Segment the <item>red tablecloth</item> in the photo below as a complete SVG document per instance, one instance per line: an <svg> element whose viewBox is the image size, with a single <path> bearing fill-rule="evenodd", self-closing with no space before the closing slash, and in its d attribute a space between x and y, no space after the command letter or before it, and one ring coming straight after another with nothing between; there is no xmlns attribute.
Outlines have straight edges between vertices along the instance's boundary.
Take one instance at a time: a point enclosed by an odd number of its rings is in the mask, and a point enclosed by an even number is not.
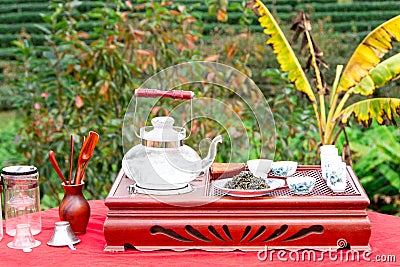
<svg viewBox="0 0 400 267"><path fill-rule="evenodd" d="M370 244L373 251L364 257L360 254L360 261L354 260L346 261L346 256L341 261L340 254L332 254L332 259L326 254L321 262L321 254L317 253L316 261L308 261L306 257L304 261L300 257L298 262L292 260L296 255L283 254L279 255L284 261L280 261L276 252L271 262L269 254L266 260L262 261L258 258L258 252L206 252L197 250L184 252L162 251L151 252L129 251L121 253L107 253L103 252L105 241L102 228L107 212L107 208L101 200L90 201L91 209L91 215L86 235L77 236L82 240L76 246L77 250L73 251L66 247L51 247L46 244L50 239L53 232L55 222L59 221L58 214L58 209L45 210L42 214L42 232L34 237L43 243L28 254L18 250L8 248L6 244L14 239L6 235L0 243L0 260L1 266L93 266L119 266L123 265L130 266L208 266L256 266L285 265L290 263L305 266L332 266L345 264L347 266L378 266L384 264L377 261L387 259L383 266L400 266L400 218L372 212L367 213L373 226ZM395 257L397 262L393 262ZM388 264L388 260L393 261Z"/></svg>

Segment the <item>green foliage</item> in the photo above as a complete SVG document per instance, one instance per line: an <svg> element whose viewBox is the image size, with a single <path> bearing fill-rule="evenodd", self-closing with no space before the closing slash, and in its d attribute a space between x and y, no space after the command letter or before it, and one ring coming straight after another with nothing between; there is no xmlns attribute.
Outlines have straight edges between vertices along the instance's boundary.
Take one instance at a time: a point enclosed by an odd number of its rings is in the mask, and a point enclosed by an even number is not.
<svg viewBox="0 0 400 267"><path fill-rule="evenodd" d="M360 38L366 35L371 29L375 28L381 24L383 20L371 20L369 21L354 21L340 22L332 23L328 22L325 24L327 29L331 29L335 31L336 32L349 32L358 33L358 37L355 38Z"/></svg>
<svg viewBox="0 0 400 267"><path fill-rule="evenodd" d="M294 17L296 11L301 10L312 11L315 18L320 18L323 20L331 20L325 25L328 29L332 27L335 31L346 32L365 32L377 26L384 21L395 15L397 8L400 4L398 1L358 1L357 4L338 4L335 0L306 1L289 0L285 1L274 1L268 2L268 8L278 15L280 20L288 22ZM204 5L200 1L186 0L179 0L178 2L183 5L190 6L194 14L204 22L204 28L203 33L212 33L215 28L224 27L224 21L240 32L244 25L254 30L256 29L257 21L254 15L245 6L246 0L203 0ZM48 1L41 0L29 1L24 0L18 1L0 0L0 25L10 26L10 33L17 33L24 29L30 34L36 34L38 30L33 28L33 23L39 23L41 13L49 13L48 5ZM102 1L83 1L76 9L79 13L84 13L102 5ZM4 40L0 37L1 47L10 47L9 37ZM44 39L36 36L36 45L43 45ZM128 11L127 7L121 6L120 11ZM89 35L93 34L91 30L85 29ZM111 2L109 6L114 8L116 5Z"/></svg>
<svg viewBox="0 0 400 267"><path fill-rule="evenodd" d="M17 153L15 143L16 142L15 138L21 123L15 116L14 112L2 112L0 115L0 126L1 124L0 131L0 166L3 166L16 164L22 160L22 156Z"/></svg>
<svg viewBox="0 0 400 267"><path fill-rule="evenodd" d="M46 34L46 46L34 46L27 35L15 44L18 49L15 55L19 61L21 71L13 101L15 107L21 109L24 127L20 134L22 139L19 150L29 163L39 167L44 207L56 206L60 198L60 182L47 159L48 150L53 150L65 175L67 174L69 147L69 135L74 134L76 150L80 149L82 138L90 129L100 133L100 140L86 173L86 191L89 198L102 198L108 193L113 179L120 168L123 151L120 139L123 115L130 99L132 90L140 85L142 81L161 69L189 59L202 59L206 56L210 61L220 58L221 62L228 64L251 76L250 61L263 61L262 55L265 50L263 45L254 47L253 34L240 35L232 34L230 41L222 40L212 44L215 54L210 54L207 47L200 55L199 47L202 36L199 32L199 26L192 15L189 7L179 9L175 6L153 5L149 3L138 5L128 12L121 13L107 7L96 9L84 15L91 18L93 29L98 36L97 40L89 41L87 32L81 31L83 25L88 24L84 16L79 15L70 3L62 4L53 4L53 14L44 16L44 20L50 26L41 28ZM190 146L194 147L198 136L216 135L207 124L201 122ZM214 97L225 97L223 89L205 87L201 95L209 94ZM252 134L256 129L248 122L252 119L243 111L240 116L245 122L245 128ZM230 143L226 142L219 157L219 161L227 161ZM251 147L258 148L262 145L255 137L251 142ZM245 110L239 103L232 107ZM286 151L290 151L285 143L281 145ZM278 111L281 107L277 105L274 110ZM252 152L251 157L258 157Z"/></svg>
<svg viewBox="0 0 400 267"><path fill-rule="evenodd" d="M323 12L315 13L314 17L317 21L317 19L322 19L326 17L330 17L330 21L333 23L341 22L360 21L367 21L371 20L372 21L377 20L384 21L388 18L394 17L395 16L399 14L398 10L384 10L386 11L365 12L355 11L351 11L347 12L339 11L335 12L331 11L325 13Z"/></svg>
<svg viewBox="0 0 400 267"><path fill-rule="evenodd" d="M18 47L16 54L23 75L19 76L13 101L15 107L21 110L24 127L21 129L19 150L30 164L36 165L40 170L41 190L47 195L42 199L44 207L56 206L60 200L61 185L47 157L48 150L54 150L65 176L69 165L69 135L74 134L76 150L79 151L83 137L91 130L100 133L100 140L86 172L86 191L89 198L101 198L106 196L119 169L123 153L121 138L121 127L125 109L131 98L132 90L140 85L142 80L153 74L160 69L192 57L196 52L192 44L199 37L188 9L177 11L176 6L147 3L133 7L129 12L119 12L117 8L110 8L106 1L102 6L82 15L77 8L81 3L77 1L53 1L51 6L53 13L42 17L50 28L41 28L45 32L47 47L35 47L27 37L13 43ZM89 42L87 33L79 30L79 25L88 18L98 23L94 29L98 39ZM116 6L124 6L120 1L110 1Z"/></svg>
<svg viewBox="0 0 400 267"><path fill-rule="evenodd" d="M211 16L215 16L219 22L227 22L228 20L228 16L227 11L229 3L229 0L206 0L205 2L208 7L208 14Z"/></svg>
<svg viewBox="0 0 400 267"><path fill-rule="evenodd" d="M13 25L5 24L0 24L0 34L9 34L13 33L14 39L12 40L15 40L15 35L19 34L21 32L21 28L22 29L32 34L37 33L42 33L42 31L33 24L29 23L22 23L18 24L11 24Z"/></svg>
<svg viewBox="0 0 400 267"><path fill-rule="evenodd" d="M36 11L28 11L30 12L18 13L10 13L0 14L0 21L1 19L2 23L11 24L15 23L17 20L19 23L28 22L40 22L42 21L40 13Z"/></svg>
<svg viewBox="0 0 400 267"><path fill-rule="evenodd" d="M11 87L12 89L12 84L11 80L12 78L15 74L15 64L12 64L12 62L6 61L0 61L0 89L1 87L0 94L0 112L3 111L12 109L12 99L14 96L14 92L12 92ZM7 53L11 55L14 51L1 51Z"/></svg>
<svg viewBox="0 0 400 267"><path fill-rule="evenodd" d="M296 8L297 10L304 9L306 10L311 8L314 10L320 12L333 12L342 11L340 12L357 11L361 12L364 11L370 11L372 14L374 11L389 10L395 10L399 8L400 2L391 0L393 1L360 1L356 3L346 4L328 3L325 2L323 3L299 4Z"/></svg>
<svg viewBox="0 0 400 267"><path fill-rule="evenodd" d="M294 41L302 35L302 47L307 46L309 55L306 68L313 71L312 78L315 82L315 87L311 87L307 77L290 45L278 24L266 6L259 0L255 0L252 7L254 12L259 18L260 25L264 28L264 32L269 38L265 44L271 44L281 70L288 73L289 80L294 83L297 90L306 94L314 109L320 136L320 144L334 144L339 134L343 129L343 124L347 124L349 117L354 116L355 120L368 127L372 119L376 119L379 124L396 124L395 117L400 115L399 104L400 99L376 98L359 101L345 108L344 107L351 94L361 94L357 87L360 82L369 72L373 72L384 56L393 48L392 43L400 41L400 33L397 26L400 16L397 16L374 29L359 45L349 60L342 74L343 65L337 65L335 81L329 90L320 70L320 65L328 67L322 52L311 37L311 22L304 12L300 12L296 18L291 29L296 31ZM397 77L397 61L391 60L389 65L391 71L378 71L379 75L369 75L376 78L380 81L374 81L369 84L384 85ZM383 67L379 69L386 70L387 68ZM340 94L346 92L345 96Z"/></svg>
<svg viewBox="0 0 400 267"><path fill-rule="evenodd" d="M349 137L353 140L359 140L351 143L351 148L354 153L353 158L355 162L354 169L371 200L371 208L381 210L387 213L400 215L400 204L398 200L400 189L400 128L391 126L389 127L378 127L377 124L373 124L372 128L367 131L356 129L349 130Z"/></svg>
<svg viewBox="0 0 400 267"><path fill-rule="evenodd" d="M3 6L0 6L0 14L3 13L21 12L24 11L41 11L46 10L48 6L48 2L46 1L47 2L29 3L11 4Z"/></svg>
<svg viewBox="0 0 400 267"><path fill-rule="evenodd" d="M229 12L229 18L228 22L230 23L235 22L243 26L249 26L253 23L256 18L252 12L246 6L247 1L242 1L239 3L231 3L228 8ZM238 13L232 13L236 11L240 12Z"/></svg>
<svg viewBox="0 0 400 267"><path fill-rule="evenodd" d="M289 81L287 73L283 73L278 69L267 69L262 73L268 83L278 88L274 99L269 100L276 124L277 134L275 161L282 160L294 160L303 164L315 164L315 149L318 145L317 123L314 116L312 107L305 100L296 90L294 85Z"/></svg>
<svg viewBox="0 0 400 267"><path fill-rule="evenodd" d="M15 1L11 0L0 0L0 4L9 4L11 1L13 4L18 3L35 3L39 2L43 3L44 2L48 3L48 0L13 0Z"/></svg>
<svg viewBox="0 0 400 267"><path fill-rule="evenodd" d="M0 34L0 40L1 42L0 47L6 47L14 41L16 37L16 34ZM33 44L42 44L45 40L45 36L37 34L33 34L29 37Z"/></svg>
<svg viewBox="0 0 400 267"><path fill-rule="evenodd" d="M119 1L100 2L88 0L76 6L71 6L72 2L57 1L45 17L46 22L38 21L42 28L33 27L33 23L20 24L29 33L17 43L17 48L0 50L10 58L12 51L16 50L21 70L16 90L7 89L5 99L0 93L0 99L12 100L15 107L23 111L19 116L24 126L18 137L22 138L19 150L26 158L16 152L4 158L17 162L37 165L40 169L42 200L42 207L55 207L62 196L60 182L47 159L47 154L50 149L54 150L63 172L67 174L69 147L69 135L73 134L76 140L75 149L80 150L82 137L92 129L100 133L100 141L90 162L85 179L87 186L85 192L89 198L105 198L120 166L123 153L121 145L121 126L124 112L133 90L149 77L162 68L191 59L204 59L213 60L233 66L252 78L264 92L274 113L277 129L277 149L274 160L294 159L303 164L313 164L318 137L317 125L310 107L307 102L288 81L286 74L270 68L276 66L272 55L262 43L266 37L254 32L260 31L251 13L245 16L237 15L246 12L242 0L231 0L227 6L228 22L239 25L231 25L219 22L215 19L206 19L207 5L198 5L198 0L180 1L186 9L181 11L176 4L164 6L141 1L130 8ZM342 64L360 38L356 34L340 35L324 30L333 26L326 20L319 25L319 32L314 36L332 65ZM367 183L367 176L357 164L365 157L355 157L355 169L371 197L375 196L376 187ZM290 12L299 4L299 0L281 1L276 5L271 5L271 11ZM336 1L300 1L320 5L318 9L328 5L337 6ZM203 122L196 133L199 137L211 132L207 124ZM357 145L357 139L363 137L358 128L351 132L352 145ZM13 144L18 123L8 135L6 148ZM371 22L358 21L351 24L356 30L361 23L366 31L371 29ZM36 33L46 37L44 46L31 39ZM226 142L217 160L227 161L222 151L228 151L230 144ZM211 95L220 96L223 91L206 87ZM246 128L250 133L256 130L251 124L245 123ZM391 190L380 195L395 194L394 186L387 186ZM13 3L48 2L19 0ZM342 29L347 31L352 30L346 21ZM367 3L357 3L354 7L364 8ZM251 145L255 147L259 146L258 140L254 139ZM287 13L280 19L286 19L294 15ZM8 73L11 66L2 66L3 70ZM199 33L215 33L215 35L203 36ZM12 31L17 33L16 27L10 24ZM243 112L242 119L248 119L247 115ZM373 209L380 210L376 204ZM334 78L327 76L330 82Z"/></svg>
<svg viewBox="0 0 400 267"><path fill-rule="evenodd" d="M295 83L296 89L306 93L312 104L318 108L314 108L320 135L319 144L335 144L339 135L348 124L349 117L353 117L356 122L361 123L365 126L370 126L372 119L376 120L378 124L396 125L400 115L399 103L400 99L392 98L370 98L361 101L355 97L355 102L343 109L346 102L351 94L372 95L376 88L384 85L398 77L398 65L396 59L397 55L393 55L381 63L381 59L393 48L392 43L399 42L399 30L397 26L400 17L398 16L384 23L370 33L357 48L348 62L346 67L342 74L343 65L337 67L336 76L332 88L328 90L327 86L323 83L319 65L326 64L322 57L323 53L316 45L315 41L311 39L310 22L304 14L300 13L292 27L298 35L303 34L303 46L308 45L310 57L307 64L313 68L313 78L316 82L316 88L310 89ZM383 138L389 143L382 145L378 145L376 150L371 153L371 146L358 147L362 155L369 159L359 165L370 174L363 180L366 185L368 193L379 198L379 193L390 194L398 194L400 187L399 165L398 158L400 147L396 139L391 136L391 132L386 130L385 132L373 133L374 138ZM292 62L297 59L288 44L283 33L275 28L279 28L268 10L261 1L257 0L254 5L255 12L259 17L260 24L264 29L264 33L269 36L267 44L273 44L273 49L282 70L289 72L289 80L293 82L304 77L304 73L292 63L291 68L286 67ZM362 87L357 87L367 74L370 80L368 84L364 82ZM348 137L343 148L344 154L348 156ZM399 201L395 200L390 204L397 213L399 209L392 206L397 205ZM310 98L310 94L319 96L317 107L315 99ZM382 207L383 211L389 212L387 205ZM290 103L290 99L286 98L284 103ZM292 60L281 60L290 56ZM344 157L347 162L351 162L348 157ZM346 92L343 97L340 92ZM381 190L376 190L378 185ZM315 143L314 148L319 146ZM326 101L328 107L324 106ZM395 144L393 148L390 144ZM365 163L370 163L366 167ZM372 181L372 186L368 183Z"/></svg>

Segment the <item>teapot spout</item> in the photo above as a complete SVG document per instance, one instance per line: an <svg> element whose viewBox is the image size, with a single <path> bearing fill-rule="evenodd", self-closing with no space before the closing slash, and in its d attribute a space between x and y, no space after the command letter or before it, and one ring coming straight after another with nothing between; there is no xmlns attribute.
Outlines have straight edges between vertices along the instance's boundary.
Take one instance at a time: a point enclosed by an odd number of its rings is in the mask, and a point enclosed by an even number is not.
<svg viewBox="0 0 400 267"><path fill-rule="evenodd" d="M207 156L203 159L202 158L201 165L202 169L206 169L210 167L214 161L217 151L217 145L218 143L222 143L222 137L223 136L219 135L215 137L211 142Z"/></svg>

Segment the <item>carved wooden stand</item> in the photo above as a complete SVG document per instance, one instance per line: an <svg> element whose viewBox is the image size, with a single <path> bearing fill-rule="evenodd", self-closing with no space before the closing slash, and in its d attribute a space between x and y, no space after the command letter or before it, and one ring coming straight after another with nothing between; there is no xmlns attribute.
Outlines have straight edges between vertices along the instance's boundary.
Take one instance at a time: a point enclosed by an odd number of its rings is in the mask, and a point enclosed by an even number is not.
<svg viewBox="0 0 400 267"><path fill-rule="evenodd" d="M327 251L342 248L346 242L348 248L356 250L368 250L371 227L366 211L369 200L352 169L347 167L348 181L346 192L335 194L327 187L321 176L319 166L301 166L296 171L297 175L314 175L317 179L316 185L309 195L294 197L288 188L275 191L269 195L252 198L241 198L226 196L220 196L221 192L214 188L208 176L201 177L192 183L196 190L188 194L157 197L138 194L130 194L128 188L134 183L120 171L105 202L109 209L104 226L104 232L106 243L105 251L112 252L122 251L133 247L142 251L166 249L181 251L192 249L200 249L210 251L229 251L238 249L244 251L260 251L266 249L285 249L289 250L312 249Z"/></svg>

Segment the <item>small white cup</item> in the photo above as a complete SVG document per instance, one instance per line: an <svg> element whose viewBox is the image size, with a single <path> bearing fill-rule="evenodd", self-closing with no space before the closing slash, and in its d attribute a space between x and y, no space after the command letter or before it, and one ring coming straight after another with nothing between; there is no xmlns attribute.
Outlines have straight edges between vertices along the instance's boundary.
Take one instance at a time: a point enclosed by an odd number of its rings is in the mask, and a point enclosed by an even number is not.
<svg viewBox="0 0 400 267"><path fill-rule="evenodd" d="M321 157L323 155L337 155L338 153L338 148L335 147L335 145L324 145L320 147L320 153Z"/></svg>
<svg viewBox="0 0 400 267"><path fill-rule="evenodd" d="M321 157L321 168L322 178L326 181L329 175L328 172L328 168L331 166L337 166L338 164L338 163L342 162L342 160L340 156L336 155L329 155L331 156L327 156Z"/></svg>
<svg viewBox="0 0 400 267"><path fill-rule="evenodd" d="M254 160L249 160L247 161L247 165L251 173L256 177L264 178L264 179L268 177L268 172L270 171L273 160L265 159L252 159Z"/></svg>
<svg viewBox="0 0 400 267"><path fill-rule="evenodd" d="M272 171L274 176L281 177L285 177L292 176L295 172L297 168L298 163L294 161L276 161L278 162L273 162L271 166L271 171Z"/></svg>
<svg viewBox="0 0 400 267"><path fill-rule="evenodd" d="M337 162L334 164L329 165L328 169L327 170L328 175L327 182L328 187L334 192L344 192L346 188L347 182L346 167L346 163L344 162Z"/></svg>

